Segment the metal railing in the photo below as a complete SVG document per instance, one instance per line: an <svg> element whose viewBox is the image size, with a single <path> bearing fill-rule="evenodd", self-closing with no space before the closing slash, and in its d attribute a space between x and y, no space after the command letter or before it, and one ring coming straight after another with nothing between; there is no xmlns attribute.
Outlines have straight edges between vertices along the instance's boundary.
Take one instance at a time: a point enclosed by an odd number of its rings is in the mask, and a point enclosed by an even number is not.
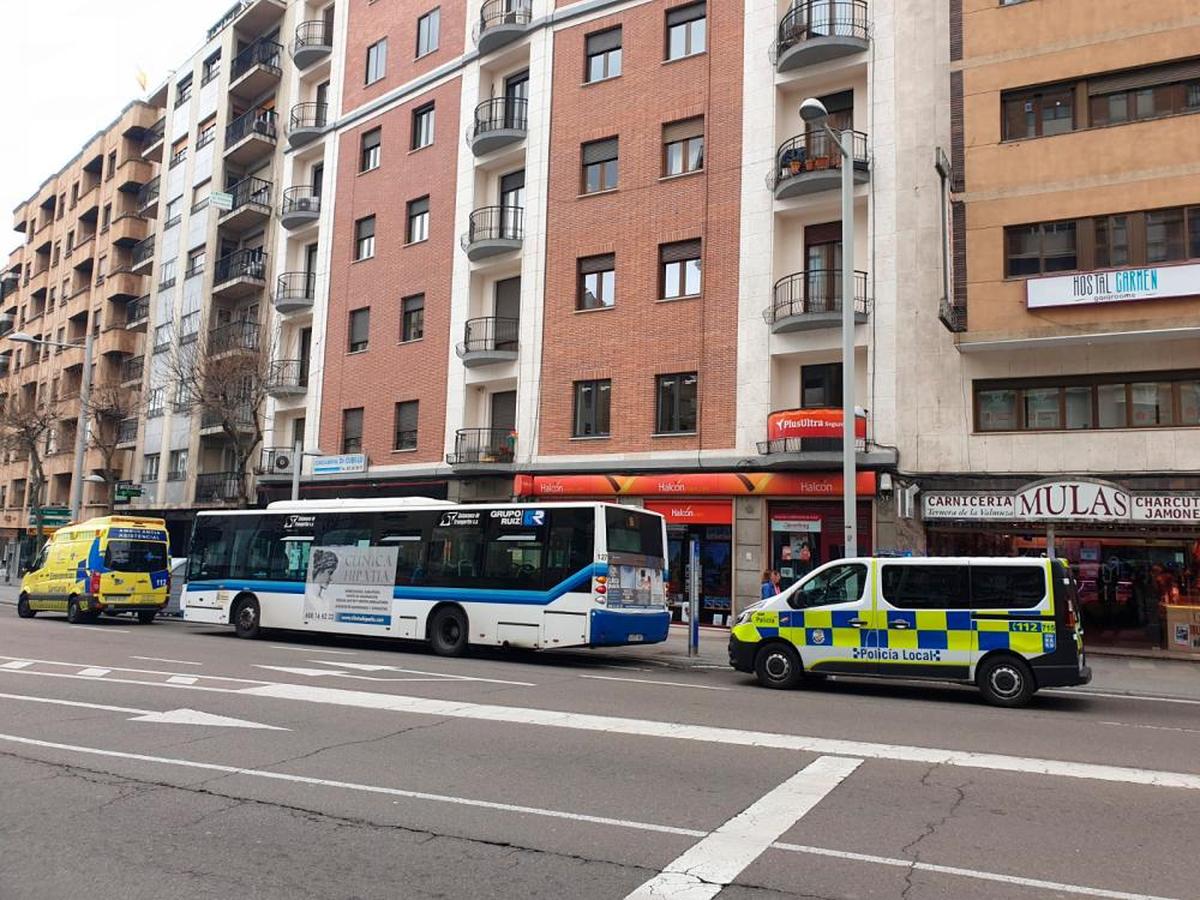
<svg viewBox="0 0 1200 900"><path fill-rule="evenodd" d="M323 128L327 123L327 115L328 107L327 103L311 102L303 102L292 105L289 118L289 131L294 131L303 128Z"/></svg>
<svg viewBox="0 0 1200 900"><path fill-rule="evenodd" d="M264 179L253 176L243 178L230 187L228 191L232 199L232 204L230 210L222 212L222 216L226 216L244 206L249 205L257 205L268 209L271 205L271 198L273 183Z"/></svg>
<svg viewBox="0 0 1200 900"><path fill-rule="evenodd" d="M828 37L847 37L865 40L868 36L867 0L797 0L781 20L778 26L774 54L776 60L792 47L809 40Z"/></svg>
<svg viewBox="0 0 1200 900"><path fill-rule="evenodd" d="M774 286L774 299L772 304L763 315L769 325L789 317L838 312L842 311L842 271L833 269L814 269L781 278ZM855 309L857 313L866 314L866 293L867 273L857 270L854 274L854 287Z"/></svg>
<svg viewBox="0 0 1200 900"><path fill-rule="evenodd" d="M502 351L517 352L518 346L519 320L514 318L496 317L486 317L467 320L464 341L457 346L460 354L485 351Z"/></svg>
<svg viewBox="0 0 1200 900"><path fill-rule="evenodd" d="M319 213L321 196L319 192L309 185L291 187L284 190L281 211L284 215L297 212L304 212Z"/></svg>
<svg viewBox="0 0 1200 900"><path fill-rule="evenodd" d="M529 25L532 21L532 3L528 0L488 0L481 6L480 17L476 27L476 39L490 28L505 25Z"/></svg>
<svg viewBox="0 0 1200 900"><path fill-rule="evenodd" d="M275 301L304 300L315 300L315 273L307 272L290 272L281 274L277 279Z"/></svg>
<svg viewBox="0 0 1200 900"><path fill-rule="evenodd" d="M153 145L164 140L165 134L165 115L148 129L143 138L143 149Z"/></svg>
<svg viewBox="0 0 1200 900"><path fill-rule="evenodd" d="M136 244L132 250L131 261L131 265L135 267L149 260L153 257L155 250L155 237L151 235Z"/></svg>
<svg viewBox="0 0 1200 900"><path fill-rule="evenodd" d="M225 502L241 499L243 494L243 488L242 479L234 472L203 473L197 476L195 491L195 502Z"/></svg>
<svg viewBox="0 0 1200 900"><path fill-rule="evenodd" d="M471 244L488 240L524 240L524 211L522 207L506 206L491 206L478 209L471 213L466 243Z"/></svg>
<svg viewBox="0 0 1200 900"><path fill-rule="evenodd" d="M810 131L784 142L779 148L776 155L776 164L771 177L770 186L772 190L789 180L816 171L841 169L843 161L841 152L830 136L823 131ZM866 170L868 164L867 147L867 134L855 130L852 134L852 154L854 168Z"/></svg>
<svg viewBox="0 0 1200 900"><path fill-rule="evenodd" d="M258 322L246 320L233 322L216 327L210 331L207 350L211 354L218 354L237 350L258 351L260 344L260 327Z"/></svg>
<svg viewBox="0 0 1200 900"><path fill-rule="evenodd" d="M204 410L201 416L201 428L206 429L223 427L228 424L235 428L248 431L253 429L256 423L256 414L247 404L229 409L212 409Z"/></svg>
<svg viewBox="0 0 1200 900"><path fill-rule="evenodd" d="M150 296L146 295L129 301L126 307L126 325L134 324L143 320L148 320L150 309Z"/></svg>
<svg viewBox="0 0 1200 900"><path fill-rule="evenodd" d="M332 42L331 31L323 20L313 20L300 23L296 29L293 51L305 47L324 47L331 46Z"/></svg>
<svg viewBox="0 0 1200 900"><path fill-rule="evenodd" d="M500 130L527 130L528 114L528 99L516 97L499 97L483 101L475 109L473 126L471 134L472 139L481 135Z"/></svg>
<svg viewBox="0 0 1200 900"><path fill-rule="evenodd" d="M158 200L160 193L161 176L156 176L141 187L138 192L136 200L136 205L139 210Z"/></svg>
<svg viewBox="0 0 1200 900"><path fill-rule="evenodd" d="M267 255L261 248L251 249L236 250L218 260L215 267L213 285L219 285L228 281L243 277L261 280L265 278Z"/></svg>
<svg viewBox="0 0 1200 900"><path fill-rule="evenodd" d="M956 303L946 298L942 298L939 302L939 319L948 330L953 333L962 333L967 331L967 307Z"/></svg>
<svg viewBox="0 0 1200 900"><path fill-rule="evenodd" d="M258 134L273 141L277 139L277 115L274 110L254 109L245 113L227 125L226 134L226 145L227 149L251 134Z"/></svg>
<svg viewBox="0 0 1200 900"><path fill-rule="evenodd" d="M231 64L230 73L230 81L235 81L252 68L259 65L275 70L278 75L280 68L280 60L283 50L283 46L277 42L263 38L259 38L235 56Z"/></svg>
<svg viewBox="0 0 1200 900"><path fill-rule="evenodd" d="M510 463L515 459L516 432L512 429L478 428L462 429L456 431L455 452L448 457L447 462L451 464L500 463Z"/></svg>
<svg viewBox="0 0 1200 900"><path fill-rule="evenodd" d="M267 383L268 389L291 388L301 389L307 387L309 374L307 360L277 360L272 362L270 366Z"/></svg>

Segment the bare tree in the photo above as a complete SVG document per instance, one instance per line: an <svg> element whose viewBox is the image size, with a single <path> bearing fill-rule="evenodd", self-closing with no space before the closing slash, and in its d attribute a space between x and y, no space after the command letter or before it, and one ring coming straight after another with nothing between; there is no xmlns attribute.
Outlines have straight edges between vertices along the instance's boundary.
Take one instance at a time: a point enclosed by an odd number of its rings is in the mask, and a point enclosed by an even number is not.
<svg viewBox="0 0 1200 900"><path fill-rule="evenodd" d="M60 415L58 399L45 391L23 391L5 398L0 403L0 449L30 463L27 487L27 499L35 520L37 542L39 549L44 537L43 492L47 482L43 460L49 437L57 425Z"/></svg>
<svg viewBox="0 0 1200 900"><path fill-rule="evenodd" d="M101 469L99 473L106 483L106 505L109 512L113 512L116 485L121 476L122 467L119 463L119 456L125 452L121 423L136 417L142 409L141 397L137 391L121 387L117 382L105 381L92 387L87 403L90 426L89 445L98 451L101 457Z"/></svg>

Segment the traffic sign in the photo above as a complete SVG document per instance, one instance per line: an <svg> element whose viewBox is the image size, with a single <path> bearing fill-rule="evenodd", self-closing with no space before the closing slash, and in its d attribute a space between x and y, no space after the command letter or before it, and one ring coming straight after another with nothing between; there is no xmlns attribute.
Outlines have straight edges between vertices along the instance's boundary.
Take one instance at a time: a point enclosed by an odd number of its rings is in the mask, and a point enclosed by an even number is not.
<svg viewBox="0 0 1200 900"><path fill-rule="evenodd" d="M70 510L65 507L44 507L40 509L42 524L45 526L59 526L66 525L70 520ZM36 522L36 515L33 520Z"/></svg>
<svg viewBox="0 0 1200 900"><path fill-rule="evenodd" d="M126 500L143 497L144 492L143 487L139 484L127 481L121 481L116 484L115 491L115 498L118 500Z"/></svg>

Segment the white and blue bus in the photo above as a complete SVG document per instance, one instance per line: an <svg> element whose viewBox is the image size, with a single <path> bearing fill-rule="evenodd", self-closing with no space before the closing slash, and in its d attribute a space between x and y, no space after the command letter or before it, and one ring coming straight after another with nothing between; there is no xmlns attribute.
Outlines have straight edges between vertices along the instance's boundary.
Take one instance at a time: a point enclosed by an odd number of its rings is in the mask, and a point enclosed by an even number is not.
<svg viewBox="0 0 1200 900"><path fill-rule="evenodd" d="M665 600L666 531L664 517L640 509L603 503L461 505L419 498L276 502L264 510L200 512L195 520L182 602L185 621L232 625L240 637L252 638L269 628L423 640L441 655L461 655L469 644L534 648L594 647L665 641L671 619Z"/></svg>

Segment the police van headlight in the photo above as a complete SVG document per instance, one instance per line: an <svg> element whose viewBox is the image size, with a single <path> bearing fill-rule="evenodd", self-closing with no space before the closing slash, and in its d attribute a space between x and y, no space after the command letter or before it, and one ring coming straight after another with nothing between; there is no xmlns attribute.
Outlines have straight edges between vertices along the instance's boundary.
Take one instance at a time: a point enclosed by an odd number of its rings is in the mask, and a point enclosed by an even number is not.
<svg viewBox="0 0 1200 900"><path fill-rule="evenodd" d="M749 622L753 613L761 609L764 604L760 601L744 609L736 618L734 622L735 627Z"/></svg>

